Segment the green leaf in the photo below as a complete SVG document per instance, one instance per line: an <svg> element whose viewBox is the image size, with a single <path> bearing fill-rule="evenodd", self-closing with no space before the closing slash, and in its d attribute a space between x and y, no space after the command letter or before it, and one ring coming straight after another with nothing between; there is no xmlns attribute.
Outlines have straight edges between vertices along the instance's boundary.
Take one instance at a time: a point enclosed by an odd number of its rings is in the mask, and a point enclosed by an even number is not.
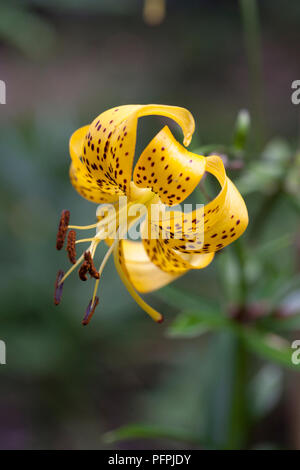
<svg viewBox="0 0 300 470"><path fill-rule="evenodd" d="M300 330L300 313L294 315L283 317L276 318L272 317L268 317L266 320L261 322L264 328L275 331L282 331L280 332L286 331L284 332Z"/></svg>
<svg viewBox="0 0 300 470"><path fill-rule="evenodd" d="M266 333L253 328L245 328L239 328L239 333L243 338L247 346L256 354L264 359L269 360L286 367L300 371L300 365L294 365L292 362L292 355L293 351L288 341L281 337L273 333Z"/></svg>
<svg viewBox="0 0 300 470"><path fill-rule="evenodd" d="M248 168L241 177L236 180L235 182L239 190L243 194L249 194L255 191L268 192L272 191L274 187L282 177L284 173L283 168L278 165L271 164L273 163L262 161L252 163Z"/></svg>
<svg viewBox="0 0 300 470"><path fill-rule="evenodd" d="M167 335L170 337L195 337L199 336L208 331L217 330L229 327L231 323L229 319L222 315L221 315L219 311L209 310L204 311L194 310L184 311L180 313L172 324L167 331Z"/></svg>
<svg viewBox="0 0 300 470"><path fill-rule="evenodd" d="M276 298L271 298L269 309L270 313L267 317L261 319L260 325L266 330L273 331L294 331L300 329L300 288L289 293L280 301L276 301ZM274 311L280 313L280 315L274 315Z"/></svg>
<svg viewBox="0 0 300 470"><path fill-rule="evenodd" d="M291 155L291 151L288 144L284 140L276 138L269 142L265 148L261 156L261 159L249 165L247 169L239 179L235 181L236 185L242 194L248 194L257 191L264 193L269 193L273 191L286 174L288 166L290 162Z"/></svg>
<svg viewBox="0 0 300 470"><path fill-rule="evenodd" d="M143 424L133 424L124 426L103 435L103 441L108 444L112 444L121 441L131 439L165 439L175 441L183 442L199 446L201 445L200 441L191 433L185 430L179 429L170 428L166 428L159 426L155 426Z"/></svg>
<svg viewBox="0 0 300 470"><path fill-rule="evenodd" d="M160 290L156 295L163 300L169 305L182 309L200 309L217 309L217 304L208 299L203 298L203 296L200 297L190 292L184 290L184 289L172 286L166 286Z"/></svg>
<svg viewBox="0 0 300 470"><path fill-rule="evenodd" d="M288 295L292 293L293 291L295 292L299 289L300 285L300 275L295 275L295 276L289 279L285 282L281 284L280 288L275 292L273 296L270 300L270 309L275 309L277 308L279 303L280 303L286 299Z"/></svg>
<svg viewBox="0 0 300 470"><path fill-rule="evenodd" d="M267 259L276 254L281 250L285 249L293 244L293 233L286 233L279 237L278 237L260 245L258 245L256 249L252 250L252 256L258 257L259 259L264 258L262 259Z"/></svg>

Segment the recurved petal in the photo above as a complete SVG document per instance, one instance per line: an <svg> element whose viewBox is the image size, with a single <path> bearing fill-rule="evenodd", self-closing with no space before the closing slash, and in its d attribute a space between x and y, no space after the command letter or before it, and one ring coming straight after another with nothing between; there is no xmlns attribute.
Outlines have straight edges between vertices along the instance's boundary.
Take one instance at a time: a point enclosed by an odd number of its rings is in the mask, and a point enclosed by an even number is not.
<svg viewBox="0 0 300 470"><path fill-rule="evenodd" d="M194 120L191 114L186 109L178 107L162 105L127 105L114 108L106 111L99 115L90 125L80 129L72 136L70 145L71 157L75 159L78 165L81 161L86 168L89 176L96 181L100 189L105 192L112 190L119 194L129 194L130 190L130 185L136 141L137 122L140 117L148 115L161 115L175 120L182 128L184 135L184 144L188 144L194 131Z"/></svg>
<svg viewBox="0 0 300 470"><path fill-rule="evenodd" d="M121 268L136 290L142 293L145 293L153 291L165 286L177 278L187 270L177 273L171 273L162 270L150 261L142 242L127 240L121 240L119 246L119 259Z"/></svg>
<svg viewBox="0 0 300 470"><path fill-rule="evenodd" d="M153 139L145 149L141 155L135 167L133 179L137 186L145 188L150 188L160 196L161 201L165 204L170 206L178 204L188 197L193 191L200 181L205 171L206 161L205 157L190 152L183 147L174 137L166 125Z"/></svg>
<svg viewBox="0 0 300 470"><path fill-rule="evenodd" d="M160 269L164 271L175 275L182 274L191 269L201 269L207 266L213 259L214 253L195 254L191 253L181 253L180 251L176 250L170 246L170 239L160 238L156 237L156 233L151 230L151 224L149 223L150 217L144 221L141 227L142 239L145 251L151 262L157 266Z"/></svg>
<svg viewBox="0 0 300 470"><path fill-rule="evenodd" d="M169 238L168 243L168 247L184 253L209 253L217 251L228 245L240 237L245 230L248 224L248 214L246 206L241 195L233 183L226 175L223 163L220 157L216 156L211 156L206 158L206 170L215 176L220 183L221 189L216 198L203 207L205 209L198 209L186 214L179 211L172 211L169 220L156 220L152 217L151 222L154 226L155 230L159 230L159 238L166 238L166 233Z"/></svg>

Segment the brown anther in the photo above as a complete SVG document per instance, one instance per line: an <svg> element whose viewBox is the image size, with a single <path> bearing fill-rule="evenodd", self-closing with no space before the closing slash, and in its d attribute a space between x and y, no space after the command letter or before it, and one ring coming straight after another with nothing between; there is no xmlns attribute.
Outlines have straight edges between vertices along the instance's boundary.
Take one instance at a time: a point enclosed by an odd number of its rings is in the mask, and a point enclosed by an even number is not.
<svg viewBox="0 0 300 470"><path fill-rule="evenodd" d="M88 325L92 317L99 302L99 298L96 296L94 300L93 306L92 304L92 300L90 301L85 313L84 317L82 321L82 325L84 326Z"/></svg>
<svg viewBox="0 0 300 470"><path fill-rule="evenodd" d="M89 270L88 268L89 273L93 278L98 279L100 278L99 272L96 269L94 265L94 263L90 252L88 251L84 253L85 262L86 261L89 265Z"/></svg>
<svg viewBox="0 0 300 470"><path fill-rule="evenodd" d="M86 273L87 274L89 270L89 263L86 261L84 261L80 268L78 272L79 276L82 281L86 281L87 279Z"/></svg>
<svg viewBox="0 0 300 470"><path fill-rule="evenodd" d="M75 230L70 230L68 234L67 245L67 250L69 259L72 264L75 264L76 262L76 248L75 244L76 238L76 234Z"/></svg>
<svg viewBox="0 0 300 470"><path fill-rule="evenodd" d="M55 283L54 300L54 304L57 305L60 303L62 295L63 285L63 281L61 284L60 281L64 276L64 272L61 270L59 270L57 274Z"/></svg>
<svg viewBox="0 0 300 470"><path fill-rule="evenodd" d="M57 250L61 250L64 244L65 239L68 228L70 217L70 211L68 210L63 210L61 214L57 235L56 242L56 246Z"/></svg>

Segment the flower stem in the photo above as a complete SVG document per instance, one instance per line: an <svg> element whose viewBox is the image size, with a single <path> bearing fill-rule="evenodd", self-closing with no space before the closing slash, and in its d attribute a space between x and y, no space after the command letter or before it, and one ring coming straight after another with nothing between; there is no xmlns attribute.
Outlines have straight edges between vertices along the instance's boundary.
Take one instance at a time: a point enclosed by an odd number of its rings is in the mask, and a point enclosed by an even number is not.
<svg viewBox="0 0 300 470"><path fill-rule="evenodd" d="M234 346L232 384L231 407L229 418L228 436L226 448L231 449L243 449L247 441L248 427L247 404L246 394L247 396L247 378L248 356L248 352L242 338L238 336L234 340ZM247 308L248 287L245 269L246 265L246 256L243 242L240 238L233 245L236 260L239 270L239 276L240 282L238 314L239 320L242 321Z"/></svg>
<svg viewBox="0 0 300 470"><path fill-rule="evenodd" d="M239 293L239 308L242 312L245 308L247 303L247 282L245 270L246 264L246 257L244 245L243 240L239 239L233 243L233 248L235 256L239 271L240 286Z"/></svg>
<svg viewBox="0 0 300 470"><path fill-rule="evenodd" d="M248 352L242 339L243 338L235 337L235 345L232 384L232 396L231 394L232 401L229 420L228 436L226 446L227 449L241 449L245 448L247 439L248 419L246 395L248 358Z"/></svg>
<svg viewBox="0 0 300 470"><path fill-rule="evenodd" d="M239 0L243 26L249 71L249 80L251 89L253 108L253 120L257 146L259 149L263 139L263 124L264 120L263 115L263 82L262 61L261 46L260 27L258 7L256 0Z"/></svg>

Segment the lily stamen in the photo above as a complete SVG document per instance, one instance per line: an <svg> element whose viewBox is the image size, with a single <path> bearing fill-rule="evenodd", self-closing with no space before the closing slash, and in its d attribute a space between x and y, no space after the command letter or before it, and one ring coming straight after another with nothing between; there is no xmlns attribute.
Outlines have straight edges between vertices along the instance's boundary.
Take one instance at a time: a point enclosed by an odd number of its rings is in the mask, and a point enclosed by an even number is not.
<svg viewBox="0 0 300 470"><path fill-rule="evenodd" d="M75 245L76 241L76 234L75 230L70 230L68 234L67 247L68 256L71 263L74 264L76 263L76 249Z"/></svg>
<svg viewBox="0 0 300 470"><path fill-rule="evenodd" d="M70 211L68 210L63 210L61 214L56 240L56 246L57 250L61 250L64 244L64 243L68 228L70 216Z"/></svg>
<svg viewBox="0 0 300 470"><path fill-rule="evenodd" d="M99 273L96 269L94 265L94 264L91 253L88 251L84 253L85 262L86 261L88 265L88 271L90 275L96 279L99 279Z"/></svg>
<svg viewBox="0 0 300 470"><path fill-rule="evenodd" d="M72 229L83 230L87 230L95 228L98 226L99 222L89 225L85 226L69 225L69 228Z"/></svg>
<svg viewBox="0 0 300 470"><path fill-rule="evenodd" d="M77 240L76 239L75 244L77 244L87 242L94 241L95 239L95 237L91 237L93 238L89 238Z"/></svg>
<svg viewBox="0 0 300 470"><path fill-rule="evenodd" d="M82 325L87 326L90 321L95 311L95 309L99 302L99 298L97 297L95 297L95 299L90 301L85 313L84 317L82 321Z"/></svg>
<svg viewBox="0 0 300 470"><path fill-rule="evenodd" d="M119 240L117 238L107 251L103 259L99 268L99 277L96 281L95 284L92 299L92 303L96 297L96 294L98 289L100 278L108 260L114 249Z"/></svg>
<svg viewBox="0 0 300 470"><path fill-rule="evenodd" d="M103 225L107 224L112 221L116 217L124 211L124 209L127 209L127 207L123 207L121 210L117 210L115 214L109 216L104 218L96 223L89 225L83 226L73 225L69 225L68 228L70 229L87 230L95 228L101 228ZM131 204L128 204L128 208L130 205Z"/></svg>
<svg viewBox="0 0 300 470"><path fill-rule="evenodd" d="M89 265L88 261L85 260L81 266L78 272L79 276L79 278L83 281L87 281L87 276L86 276L89 270Z"/></svg>
<svg viewBox="0 0 300 470"><path fill-rule="evenodd" d="M60 301L61 301L63 286L63 282L61 281L64 275L64 272L61 270L59 270L56 278L55 284L54 301L55 305L59 305Z"/></svg>
<svg viewBox="0 0 300 470"><path fill-rule="evenodd" d="M74 265L72 265L69 269L64 275L61 280L60 280L58 285L59 285L64 282L69 275L78 267L83 260L84 259L84 255L81 255L78 259Z"/></svg>

